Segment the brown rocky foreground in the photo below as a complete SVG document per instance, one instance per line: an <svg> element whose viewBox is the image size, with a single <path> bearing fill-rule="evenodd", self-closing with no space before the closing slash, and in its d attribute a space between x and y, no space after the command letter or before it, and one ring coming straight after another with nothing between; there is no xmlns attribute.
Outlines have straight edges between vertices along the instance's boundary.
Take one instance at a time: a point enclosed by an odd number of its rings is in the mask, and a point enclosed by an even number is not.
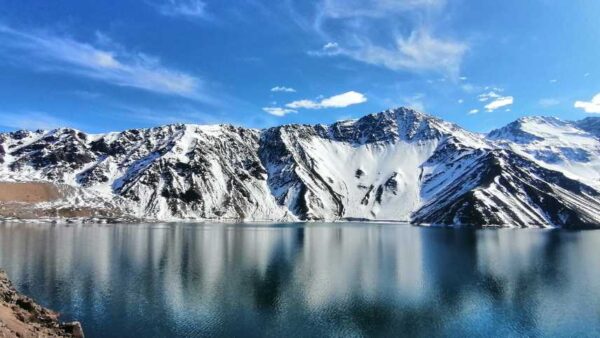
<svg viewBox="0 0 600 338"><path fill-rule="evenodd" d="M62 184L56 184L49 182L0 182L0 222L14 220L71 220L78 221L92 219L98 221L106 221L121 220L125 217L116 205L100 202L85 205L73 205L67 197L77 195L77 188Z"/></svg>
<svg viewBox="0 0 600 338"><path fill-rule="evenodd" d="M0 202L11 202L34 203L53 201L60 197L58 188L54 185L50 183L40 182L25 182L21 183L13 182L0 182Z"/></svg>
<svg viewBox="0 0 600 338"><path fill-rule="evenodd" d="M37 304L31 299L18 293L14 288L4 271L0 269L0 337L20 337L24 338L35 337L64 337L83 338L84 336L81 326L79 322L63 323L59 322L59 314L43 307Z"/></svg>

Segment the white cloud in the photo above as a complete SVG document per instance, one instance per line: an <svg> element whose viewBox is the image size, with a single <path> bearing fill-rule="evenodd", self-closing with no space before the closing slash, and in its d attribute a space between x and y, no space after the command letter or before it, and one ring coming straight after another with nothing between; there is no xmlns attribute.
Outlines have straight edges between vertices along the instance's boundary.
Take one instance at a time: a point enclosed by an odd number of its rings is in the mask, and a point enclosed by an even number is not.
<svg viewBox="0 0 600 338"><path fill-rule="evenodd" d="M435 72L447 75L453 80L458 80L461 62L468 49L467 43L439 36L436 32L436 25L442 15L446 0L434 0L321 0L318 5L312 28L324 41L337 41L328 43L319 51L308 52L310 55L321 56L343 55L358 61L387 68L396 71L421 72Z"/></svg>
<svg viewBox="0 0 600 338"><path fill-rule="evenodd" d="M319 102L311 101L313 100L303 99L304 100L299 100L286 104L286 107L291 108L298 109L302 108L303 109L318 109L322 108L322 107Z"/></svg>
<svg viewBox="0 0 600 338"><path fill-rule="evenodd" d="M285 105L287 108L296 109L313 109L334 108L338 108L349 107L347 106L363 103L367 101L367 98L361 93L354 91L350 91L327 98L325 98L318 102L306 99L302 100L294 101Z"/></svg>
<svg viewBox="0 0 600 338"><path fill-rule="evenodd" d="M17 62L23 62L37 71L43 71L64 72L103 81L114 85L132 87L158 93L182 96L195 99L208 100L201 95L201 81L192 75L163 66L158 58L141 53L130 52L118 45L101 49L90 44L76 41L70 38L55 36L48 33L18 31L8 27L0 25L0 54L13 59Z"/></svg>
<svg viewBox="0 0 600 338"><path fill-rule="evenodd" d="M206 2L199 0L167 0L162 3L157 5L156 5L160 13L164 15L171 16L177 16L200 17L206 17Z"/></svg>
<svg viewBox="0 0 600 338"><path fill-rule="evenodd" d="M326 98L319 96L316 101L307 99L294 101L286 104L285 108L279 107L264 107L263 111L276 116L284 116L290 113L296 113L298 109L313 109L336 108L341 108L366 102L367 100L364 94L354 91L350 91L344 93Z"/></svg>
<svg viewBox="0 0 600 338"><path fill-rule="evenodd" d="M294 88L282 86L278 86L271 88L271 91L274 92L296 92L296 90Z"/></svg>
<svg viewBox="0 0 600 338"><path fill-rule="evenodd" d="M463 99L459 99L458 98L457 103L460 104L464 103L464 100Z"/></svg>
<svg viewBox="0 0 600 338"><path fill-rule="evenodd" d="M556 83L559 81L556 79L552 79L548 81L551 83Z"/></svg>
<svg viewBox="0 0 600 338"><path fill-rule="evenodd" d="M328 42L328 43L324 45L322 49L325 50L333 50L338 48L339 47L338 43L334 42Z"/></svg>
<svg viewBox="0 0 600 338"><path fill-rule="evenodd" d="M479 113L479 109L471 109L468 113L469 115L473 115Z"/></svg>
<svg viewBox="0 0 600 338"><path fill-rule="evenodd" d="M598 93L590 100L592 101L577 101L574 103L574 107L577 108L582 109L587 113L600 113L600 93Z"/></svg>
<svg viewBox="0 0 600 338"><path fill-rule="evenodd" d="M42 129L47 130L62 127L74 126L69 122L55 117L45 112L33 111L28 111L24 112L12 113L3 112L1 113L0 126L15 129L22 129L33 130Z"/></svg>
<svg viewBox="0 0 600 338"><path fill-rule="evenodd" d="M487 104L484 108L489 112L491 112L497 109L507 106L512 105L515 99L511 96L506 96L504 97L500 97L494 100Z"/></svg>
<svg viewBox="0 0 600 338"><path fill-rule="evenodd" d="M264 107L263 110L269 114L276 116L280 116L278 117L284 116L290 113L296 113L297 111L293 109L289 109L278 107Z"/></svg>
<svg viewBox="0 0 600 338"><path fill-rule="evenodd" d="M480 102L484 102L488 101L492 99L500 98L502 96L495 91L493 90L486 93L481 93L483 94L478 95L478 99Z"/></svg>
<svg viewBox="0 0 600 338"><path fill-rule="evenodd" d="M553 98L544 98L539 100L539 105L543 107L548 107L555 106L559 104L560 104L560 100Z"/></svg>
<svg viewBox="0 0 600 338"><path fill-rule="evenodd" d="M309 51L308 54L312 56L330 56L339 55L341 52L338 43L334 42L328 42L319 50L313 51Z"/></svg>

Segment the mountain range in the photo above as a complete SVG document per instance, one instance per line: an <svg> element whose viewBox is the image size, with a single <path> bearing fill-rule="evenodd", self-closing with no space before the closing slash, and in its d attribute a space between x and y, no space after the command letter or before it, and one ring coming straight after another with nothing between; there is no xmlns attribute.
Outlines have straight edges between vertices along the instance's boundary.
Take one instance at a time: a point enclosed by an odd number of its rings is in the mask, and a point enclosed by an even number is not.
<svg viewBox="0 0 600 338"><path fill-rule="evenodd" d="M104 134L90 134L67 128L44 131L18 131L0 134L0 181L5 182L37 182L51 185L56 191L54 198L27 204L12 203L12 210L25 207L33 217L82 217L100 219L119 217L152 220L274 221L281 222L355 220L408 222L421 225L590 228L600 226L600 118L587 118L580 121L565 121L548 117L525 117L487 134L472 133L456 125L411 109L398 108L328 125L285 125L261 130L222 125L176 124L147 129L134 129Z"/></svg>

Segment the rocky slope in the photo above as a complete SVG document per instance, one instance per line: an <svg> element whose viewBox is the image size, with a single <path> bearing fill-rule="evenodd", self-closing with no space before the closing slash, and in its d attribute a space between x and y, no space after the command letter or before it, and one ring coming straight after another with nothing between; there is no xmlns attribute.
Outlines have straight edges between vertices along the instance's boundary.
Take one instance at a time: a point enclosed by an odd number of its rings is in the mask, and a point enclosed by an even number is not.
<svg viewBox="0 0 600 338"><path fill-rule="evenodd" d="M600 189L600 144L598 136L600 135L600 118L587 118L577 122L563 121L556 118L544 117L524 117L502 128L492 131L487 138L497 141L499 146L516 152L547 168L565 173L568 177L579 180Z"/></svg>
<svg viewBox="0 0 600 338"><path fill-rule="evenodd" d="M93 210L117 209L121 215L164 220L179 219L202 219L258 221L337 220L352 219L404 221L422 224L476 226L594 227L600 223L600 184L600 142L597 136L577 123L547 118L524 118L486 136L471 133L455 125L410 109L401 108L329 125L288 125L262 130L256 130L226 126L174 125L98 135L93 135L70 129L47 131L22 131L0 134L0 177L7 181L47 181L71 187L71 191L54 203Z"/></svg>
<svg viewBox="0 0 600 338"><path fill-rule="evenodd" d="M59 315L52 311L42 307L29 298L18 294L12 285L4 271L0 270L0 337L64 337L83 338L84 336L81 326L78 322L66 323L58 322Z"/></svg>

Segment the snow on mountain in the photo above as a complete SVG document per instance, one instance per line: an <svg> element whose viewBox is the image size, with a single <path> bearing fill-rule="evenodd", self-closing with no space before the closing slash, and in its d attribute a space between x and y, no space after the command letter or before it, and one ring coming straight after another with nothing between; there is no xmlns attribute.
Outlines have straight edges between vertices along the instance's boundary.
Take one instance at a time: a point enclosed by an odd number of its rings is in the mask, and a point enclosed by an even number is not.
<svg viewBox="0 0 600 338"><path fill-rule="evenodd" d="M596 187L600 187L600 140L593 132L597 133L600 119L591 118L576 122L562 121L556 118L546 117L524 117L502 128L493 131L488 134L488 139L497 141L499 146L510 149L535 161L540 165L550 169L559 171L574 179L580 180Z"/></svg>
<svg viewBox="0 0 600 338"><path fill-rule="evenodd" d="M588 117L579 121L575 121L574 124L581 129L586 131L591 134L596 136L596 137L600 138L600 117Z"/></svg>
<svg viewBox="0 0 600 338"><path fill-rule="evenodd" d="M378 220L405 221L420 224L477 226L594 226L600 223L600 193L594 183L599 140L573 123L543 118L523 119L491 133L487 137L469 132L453 124L410 109L399 108L329 125L287 125L261 130L248 129L229 126L170 125L155 128L94 135L71 129L59 129L51 131L22 131L0 134L0 179L7 181L47 181L72 186L80 204L98 205L98 198L132 216L159 220L201 219L262 221L331 220Z"/></svg>
<svg viewBox="0 0 600 338"><path fill-rule="evenodd" d="M338 122L330 126L283 126L264 131L261 157L267 168L270 187L276 187L274 194L280 203L286 205L299 219L369 219L410 221L412 212L421 205L420 183L421 165L442 145L451 138L468 147L485 147L487 143L479 137L456 126L424 114L401 108L367 116L355 121Z"/></svg>

